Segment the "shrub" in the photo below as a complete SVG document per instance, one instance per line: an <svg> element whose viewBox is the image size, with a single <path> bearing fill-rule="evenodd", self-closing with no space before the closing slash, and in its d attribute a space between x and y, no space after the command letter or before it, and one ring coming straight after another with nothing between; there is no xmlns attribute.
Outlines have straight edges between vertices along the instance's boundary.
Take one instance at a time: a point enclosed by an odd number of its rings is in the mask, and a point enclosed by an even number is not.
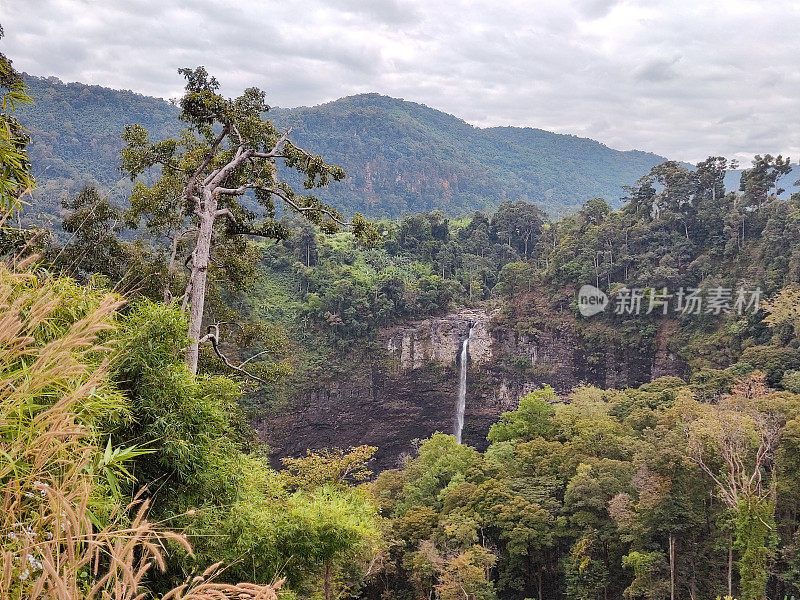
<svg viewBox="0 0 800 600"><path fill-rule="evenodd" d="M116 449L100 442L109 436L103 425L113 421L109 416L126 414L126 400L108 377L108 349L98 343L98 336L113 329L120 298L78 286L68 280L13 273L0 266L0 486L0 531L4 532L0 549L0 597L9 599L50 598L54 600L125 599L148 597L143 581L154 567L165 568L163 545L169 541L192 551L185 536L163 529L147 520L148 501L136 497L132 503L122 504L114 481L128 473L124 463L134 449ZM245 594L254 599L275 600L275 586L218 584L212 580L219 570L218 563L190 581L166 593L164 600L208 600L212 598L238 598Z"/></svg>

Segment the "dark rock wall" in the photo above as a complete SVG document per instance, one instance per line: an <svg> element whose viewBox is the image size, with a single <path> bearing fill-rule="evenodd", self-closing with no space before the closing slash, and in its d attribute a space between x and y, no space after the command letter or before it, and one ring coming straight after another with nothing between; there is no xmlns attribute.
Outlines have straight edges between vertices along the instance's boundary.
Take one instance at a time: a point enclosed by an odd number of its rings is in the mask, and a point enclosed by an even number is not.
<svg viewBox="0 0 800 600"><path fill-rule="evenodd" d="M493 317L480 310L465 310L442 317L399 325L381 332L378 341L383 350L355 365L348 378L309 383L279 415L256 419L255 424L263 439L271 445L274 459L304 454L306 449L343 448L364 444L377 446L375 470L393 468L414 451L414 441L425 439L437 431L452 433L458 382L456 355L472 324L474 328L470 343L466 415L463 436L465 443L484 449L488 429L504 411L516 409L519 397L547 383L564 395L582 382L608 388L638 385L663 375L685 375L685 365L669 350L667 342L675 326L667 320L659 326L652 344L644 348L605 344L583 338L577 329L563 322L528 333L493 325Z"/></svg>
<svg viewBox="0 0 800 600"><path fill-rule="evenodd" d="M277 416L257 419L255 424L263 439L270 444L274 459L305 454L306 448L319 449L334 447L347 448L363 444L378 446L375 459L377 471L398 466L404 455L413 451L413 440L424 440L436 431L452 433L457 384L457 374L454 366L439 366L432 364L420 369L394 374L376 362L356 369L347 381L327 381L301 392L293 403Z"/></svg>

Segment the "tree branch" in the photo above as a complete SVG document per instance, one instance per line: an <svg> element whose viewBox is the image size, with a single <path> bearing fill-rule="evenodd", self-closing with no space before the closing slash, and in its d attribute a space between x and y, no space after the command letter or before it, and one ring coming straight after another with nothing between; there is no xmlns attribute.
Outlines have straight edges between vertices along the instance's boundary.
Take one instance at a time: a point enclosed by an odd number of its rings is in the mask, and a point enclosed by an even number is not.
<svg viewBox="0 0 800 600"><path fill-rule="evenodd" d="M264 350L255 354L244 361L239 366L243 366L256 358L265 354L270 354L273 352L269 350Z"/></svg>
<svg viewBox="0 0 800 600"><path fill-rule="evenodd" d="M251 155L256 158L269 159L277 158L281 156L279 150L289 139L292 129L290 126L276 142L272 149L268 152L252 152ZM310 156L311 154L299 148L297 149Z"/></svg>
<svg viewBox="0 0 800 600"><path fill-rule="evenodd" d="M227 208L223 208L225 209L220 209L215 212L215 217L227 216L234 225L239 225L233 213Z"/></svg>
<svg viewBox="0 0 800 600"><path fill-rule="evenodd" d="M245 147L240 145L234 157L226 164L222 167L216 170L204 180L203 185L211 189L214 194L216 191L231 171L235 169L252 155L253 150L241 150Z"/></svg>
<svg viewBox="0 0 800 600"><path fill-rule="evenodd" d="M214 190L214 194L219 195L243 195L247 189L251 189L255 186L251 184L246 184L236 188L223 188L219 187Z"/></svg>
<svg viewBox="0 0 800 600"><path fill-rule="evenodd" d="M186 186L187 194L193 192L197 182L197 179L213 160L220 145L230 131L229 127L225 125L219 135L214 141L206 156L200 166L195 171ZM204 179L204 186L207 181Z"/></svg>
<svg viewBox="0 0 800 600"><path fill-rule="evenodd" d="M201 338L198 343L203 343L207 341L211 342L214 353L223 361L225 365L234 370L241 373L247 377L264 384L268 383L267 381L256 376L250 373L244 369L231 363L229 359L223 354L219 348L219 323L208 326L206 335Z"/></svg>
<svg viewBox="0 0 800 600"><path fill-rule="evenodd" d="M269 193L279 196L282 200L296 211L301 213L317 211L328 216L331 220L344 227L352 226L351 222L344 221L330 210L323 207L318 207L314 206L304 207L299 205L290 198L284 191L279 188L259 188Z"/></svg>
<svg viewBox="0 0 800 600"><path fill-rule="evenodd" d="M240 154L244 148L244 141L242 136L235 124L235 123L231 122L230 124L232 129L238 140L238 146L236 155Z"/></svg>

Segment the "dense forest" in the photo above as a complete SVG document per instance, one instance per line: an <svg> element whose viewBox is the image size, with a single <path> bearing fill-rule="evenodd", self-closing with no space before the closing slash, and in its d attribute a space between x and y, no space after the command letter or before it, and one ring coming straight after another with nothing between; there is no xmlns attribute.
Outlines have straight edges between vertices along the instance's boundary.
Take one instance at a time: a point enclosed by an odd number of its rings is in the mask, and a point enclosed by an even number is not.
<svg viewBox="0 0 800 600"><path fill-rule="evenodd" d="M785 598L800 594L800 471L800 197L781 194L793 166L782 156L760 155L742 171L738 189L725 189L731 163L716 156L691 167L642 153L624 157L586 141L533 130L477 130L425 107L372 96L355 97L316 109L267 112L263 91L248 89L239 98L224 98L205 68L182 69L187 91L175 106L131 94L23 77L0 55L4 99L0 197L6 216L0 235L0 501L1 505L0 596L11 598L325 598L480 600ZM541 384L493 423L480 450L439 431L413 444L398 468L373 473L374 445L322 449L270 462L270 442L255 435L250 421L279 412L309 380L349 378L363 356L379 353L378 334L391 325L478 305L492 315L492 328L535 338L548 328L577 335L585 354L585 382L568 390L555 390L530 357L506 355L504 367ZM653 347L660 324L671 323L668 344L685 366L683 374L611 389L591 385L610 344L636 354ZM697 310L609 311L581 318L576 293L586 283L605 291L613 302L638 289L645 305L655 290L729 290L730 304ZM760 290L764 301L735 311L733 289ZM30 225L19 216L39 210L50 214L60 231ZM621 208L594 197L625 183ZM363 155L370 156L376 184L364 195ZM541 207L580 206L572 215L550 220ZM565 160L593 146L592 169ZM411 165L395 159L398 146L420 150ZM436 186L458 182L447 205ZM425 181L403 182L400 173L427 173ZM392 140L367 137L375 126ZM531 172L512 169L515 159L530 165ZM53 115L92 115L82 121Z"/></svg>

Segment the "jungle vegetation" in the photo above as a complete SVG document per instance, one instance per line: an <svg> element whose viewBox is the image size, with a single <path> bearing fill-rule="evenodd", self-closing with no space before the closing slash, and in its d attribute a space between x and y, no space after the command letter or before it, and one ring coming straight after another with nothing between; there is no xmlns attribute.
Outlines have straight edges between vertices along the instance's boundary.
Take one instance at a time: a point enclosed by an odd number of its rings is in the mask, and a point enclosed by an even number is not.
<svg viewBox="0 0 800 600"><path fill-rule="evenodd" d="M127 203L121 206L106 186L89 186L59 199L64 216L61 231L27 227L16 216L34 183L26 133L13 108L26 98L22 78L1 55L5 146L0 154L4 219L0 276L0 596L12 598L185 598L245 598L570 599L781 598L799 595L800 341L800 198L780 196L781 180L792 168L785 157L759 156L742 174L738 191L724 187L730 163L715 156L693 167L662 161L629 186L622 209L593 198L570 216L554 220L524 198L481 198L493 212L428 212L381 220L347 219L317 196L298 194L275 161L302 173L307 191L342 179L342 169L291 143L270 120L263 93L250 89L237 99L224 98L203 68L182 71L188 82L179 113L189 130L150 131L130 123L121 162L132 179ZM334 449L286 459L279 470L269 464L269 448L249 428L246 396L276 395L291 377L346 373L347 357L369 347L382 326L479 303L497 310L495 326L534 332L549 315L566 314L598 353L611 340L635 346L651 342L658 314L635 319L609 313L599 326L578 319L574 291L585 282L613 291L621 287L759 287L769 301L748 314L669 315L679 327L673 341L691 369L685 378L662 378L616 391L585 385L560 395L547 385L529 394L492 426L483 453L439 432L421 443L403 466L374 475L368 465L375 447Z"/></svg>

